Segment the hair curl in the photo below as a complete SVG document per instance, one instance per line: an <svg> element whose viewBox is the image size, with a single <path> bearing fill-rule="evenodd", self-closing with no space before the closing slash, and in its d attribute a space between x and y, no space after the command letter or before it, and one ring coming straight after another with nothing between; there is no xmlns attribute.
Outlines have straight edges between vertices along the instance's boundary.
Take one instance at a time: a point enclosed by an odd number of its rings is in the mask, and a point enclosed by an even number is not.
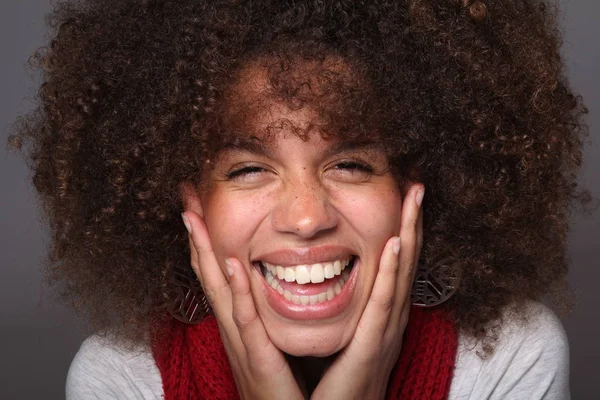
<svg viewBox="0 0 600 400"><path fill-rule="evenodd" d="M451 256L462 275L459 291L450 303L460 329L483 339L505 306L543 297L565 278L567 217L573 200L585 197L575 182L587 129L582 117L587 111L569 87L560 55L560 35L555 25L556 10L542 0L491 1L449 0L360 1L196 0L83 0L60 2L48 19L55 33L51 43L34 57L45 78L39 92L39 108L23 118L12 141L24 145L52 232L49 273L75 307L87 313L96 328L113 327L125 338L138 342L166 312L163 291L168 268L189 264L187 234L179 216L183 206L178 185L187 181L202 184L201 174L225 140L221 125L227 111L228 93L239 69L260 57L271 60L269 72L278 96L290 102L311 103L327 121L327 131L344 138L371 140L374 131L386 146L396 177L420 179L426 186L423 257L429 261ZM331 54L341 58L351 67L353 80L326 67ZM303 81L293 71L308 60L321 68ZM330 92L304 94L303 90L316 76Z"/></svg>

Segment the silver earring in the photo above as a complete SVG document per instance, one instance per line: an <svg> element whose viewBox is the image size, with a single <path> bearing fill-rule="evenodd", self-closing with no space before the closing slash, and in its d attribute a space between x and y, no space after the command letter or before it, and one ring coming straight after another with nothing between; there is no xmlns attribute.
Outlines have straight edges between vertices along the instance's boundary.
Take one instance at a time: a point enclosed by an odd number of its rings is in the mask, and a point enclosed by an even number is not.
<svg viewBox="0 0 600 400"><path fill-rule="evenodd" d="M412 287L411 296L412 304L416 306L425 307L433 307L441 304L449 299L457 291L459 280L459 276L455 269L450 266L448 260L443 260L440 262L429 265L419 261L414 282Z"/></svg>
<svg viewBox="0 0 600 400"><path fill-rule="evenodd" d="M172 267L168 273L166 280L165 296L168 309L171 315L178 320L187 324L199 324L207 315L212 314L212 309L197 277L193 270L189 267L185 268L179 267Z"/></svg>

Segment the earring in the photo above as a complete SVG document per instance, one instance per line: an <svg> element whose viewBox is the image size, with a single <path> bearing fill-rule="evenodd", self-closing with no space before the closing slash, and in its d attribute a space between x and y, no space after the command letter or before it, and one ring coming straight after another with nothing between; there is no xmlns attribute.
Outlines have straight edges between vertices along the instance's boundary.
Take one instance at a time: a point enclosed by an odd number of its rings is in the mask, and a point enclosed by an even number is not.
<svg viewBox="0 0 600 400"><path fill-rule="evenodd" d="M212 309L196 275L191 268L183 268L178 266L170 269L166 278L166 287L165 296L168 308L171 315L178 320L187 324L197 324L201 323L205 316L212 314Z"/></svg>
<svg viewBox="0 0 600 400"><path fill-rule="evenodd" d="M414 282L412 287L411 296L412 304L416 306L425 307L431 307L439 305L448 300L457 291L459 280L459 276L456 270L449 265L448 260L444 260L431 266L419 261Z"/></svg>

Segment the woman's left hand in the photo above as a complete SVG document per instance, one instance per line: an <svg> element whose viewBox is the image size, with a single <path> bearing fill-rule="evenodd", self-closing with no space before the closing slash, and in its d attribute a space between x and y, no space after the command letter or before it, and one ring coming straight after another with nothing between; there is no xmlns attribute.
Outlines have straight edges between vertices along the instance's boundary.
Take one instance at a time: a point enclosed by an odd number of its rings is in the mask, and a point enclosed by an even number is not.
<svg viewBox="0 0 600 400"><path fill-rule="evenodd" d="M421 206L424 190L423 184L413 184L409 189L402 208L400 236L389 239L382 253L379 269L370 297L351 342L342 350L327 369L312 395L310 399L384 399L390 374L400 353L404 331L406 327L411 303L410 293L422 243L422 211Z"/></svg>

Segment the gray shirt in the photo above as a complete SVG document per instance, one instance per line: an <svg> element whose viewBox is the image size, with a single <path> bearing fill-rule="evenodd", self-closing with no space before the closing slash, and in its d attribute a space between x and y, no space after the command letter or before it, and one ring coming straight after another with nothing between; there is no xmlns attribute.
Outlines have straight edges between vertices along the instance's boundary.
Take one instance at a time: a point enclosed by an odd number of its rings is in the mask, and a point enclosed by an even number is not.
<svg viewBox="0 0 600 400"><path fill-rule="evenodd" d="M493 353L481 359L481 345L463 335L459 335L459 344L454 374L448 400L478 400L491 399L564 400L569 399L569 355L566 335L558 318L545 305L534 303L528 307L526 322L506 315ZM127 349L114 342L97 336L92 336L85 340L71 365L67 379L66 392L67 400L116 399L144 399L149 400L164 399L161 377L150 350L145 348Z"/></svg>

